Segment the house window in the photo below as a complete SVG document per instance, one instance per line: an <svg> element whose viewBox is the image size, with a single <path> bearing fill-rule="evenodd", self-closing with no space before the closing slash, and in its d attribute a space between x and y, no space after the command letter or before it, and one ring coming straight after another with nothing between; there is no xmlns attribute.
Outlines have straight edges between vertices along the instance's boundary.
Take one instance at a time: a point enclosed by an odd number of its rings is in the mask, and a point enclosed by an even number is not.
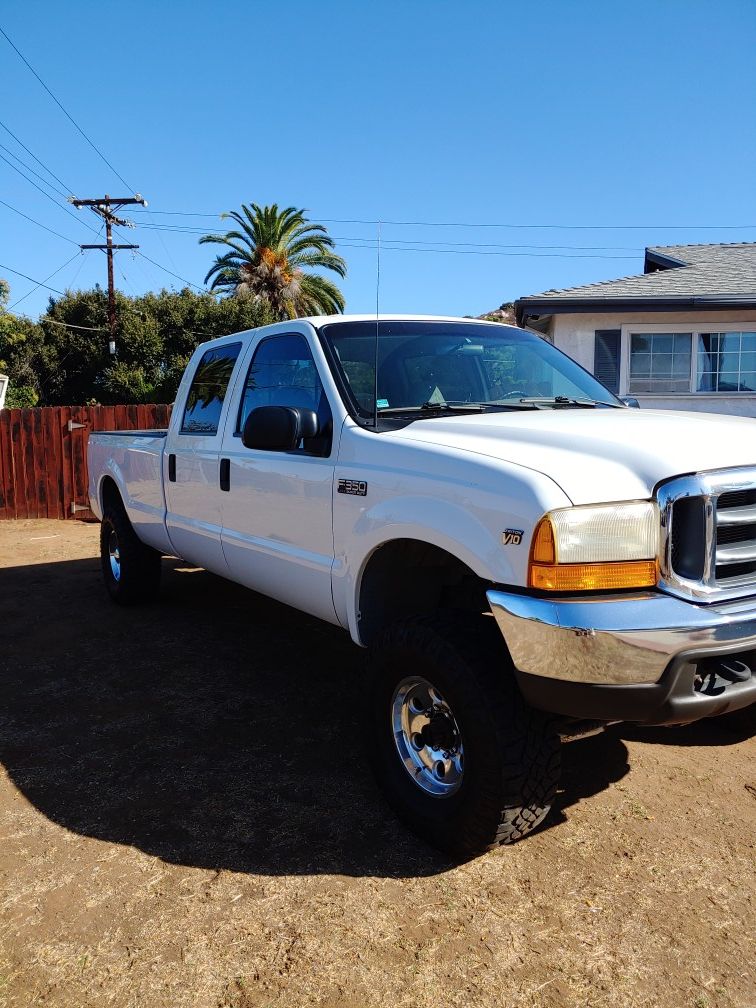
<svg viewBox="0 0 756 1008"><path fill-rule="evenodd" d="M691 378L691 333L632 333L630 337L630 371L628 388L631 393L651 393L690 392Z"/></svg>
<svg viewBox="0 0 756 1008"><path fill-rule="evenodd" d="M628 392L642 394L693 393L715 394L756 393L756 331L731 331L733 332L630 333Z"/></svg>
<svg viewBox="0 0 756 1008"><path fill-rule="evenodd" d="M756 392L756 332L726 332L724 333L701 333L697 335L696 376L695 390L701 392Z"/></svg>

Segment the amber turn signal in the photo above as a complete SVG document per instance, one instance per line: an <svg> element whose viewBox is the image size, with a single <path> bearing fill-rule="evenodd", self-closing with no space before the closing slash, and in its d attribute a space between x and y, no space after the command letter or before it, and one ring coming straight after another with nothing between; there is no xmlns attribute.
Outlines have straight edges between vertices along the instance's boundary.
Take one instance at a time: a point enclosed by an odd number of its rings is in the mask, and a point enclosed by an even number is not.
<svg viewBox="0 0 756 1008"><path fill-rule="evenodd" d="M545 564L537 562L536 545L534 540L531 564L529 566L529 587L537 589L551 591L580 591L651 587L656 585L658 577L657 562L652 560L574 564Z"/></svg>
<svg viewBox="0 0 756 1008"><path fill-rule="evenodd" d="M537 526L531 546L531 563L553 565L556 561L556 549L552 524L548 517L544 517Z"/></svg>

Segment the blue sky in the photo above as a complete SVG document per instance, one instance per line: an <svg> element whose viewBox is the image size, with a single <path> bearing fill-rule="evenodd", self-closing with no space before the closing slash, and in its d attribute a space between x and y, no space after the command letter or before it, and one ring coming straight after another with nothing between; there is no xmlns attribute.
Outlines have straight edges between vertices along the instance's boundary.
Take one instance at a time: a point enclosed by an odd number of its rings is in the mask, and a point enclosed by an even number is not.
<svg viewBox="0 0 756 1008"><path fill-rule="evenodd" d="M633 2L384 2L192 3L29 2L3 5L0 24L55 94L129 185L146 196L152 212L131 215L143 225L128 235L148 257L200 286L214 252L197 244L197 234L157 230L154 225L222 229L216 218L173 216L158 211L222 212L250 201L305 207L328 226L348 262L347 311L375 310L375 226L345 221L419 221L519 227L382 226L381 310L475 315L521 295L639 272L645 244L756 240L754 169L756 162L756 4L751 0L637 0ZM77 196L122 195L124 186L92 150L0 36L0 118ZM72 256L76 258L48 283L60 289L105 283L105 256L85 253L0 205L0 263L41 281ZM83 226L95 224L93 214L79 210L74 220L0 160L0 199L76 243L99 240ZM118 255L116 284L128 293L183 284L140 256ZM33 316L45 310L47 294L39 289L16 308ZM34 286L0 267L11 284L12 303ZM44 174L0 127L0 143Z"/></svg>

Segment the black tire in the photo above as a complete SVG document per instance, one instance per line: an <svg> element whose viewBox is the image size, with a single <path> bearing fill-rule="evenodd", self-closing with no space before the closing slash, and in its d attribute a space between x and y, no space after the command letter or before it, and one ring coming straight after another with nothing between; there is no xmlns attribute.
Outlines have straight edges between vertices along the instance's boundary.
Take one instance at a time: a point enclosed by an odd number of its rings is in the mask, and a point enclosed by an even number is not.
<svg viewBox="0 0 756 1008"><path fill-rule="evenodd" d="M139 540L122 506L110 505L104 511L100 532L100 548L102 572L107 589L114 602L123 605L133 605L153 600L158 593L161 574L161 554ZM118 555L115 563L111 562L111 549L117 549Z"/></svg>
<svg viewBox="0 0 756 1008"><path fill-rule="evenodd" d="M396 814L415 832L433 846L456 857L468 857L500 845L515 842L530 833L548 814L560 778L560 742L554 718L528 706L519 692L505 646L492 618L421 618L396 624L384 631L372 648L370 663L371 683L372 753L377 776ZM392 719L393 703L401 682L417 676L432 684L450 709L463 744L463 769L452 793L433 794L418 785L400 757ZM425 771L419 771L426 781L431 780Z"/></svg>

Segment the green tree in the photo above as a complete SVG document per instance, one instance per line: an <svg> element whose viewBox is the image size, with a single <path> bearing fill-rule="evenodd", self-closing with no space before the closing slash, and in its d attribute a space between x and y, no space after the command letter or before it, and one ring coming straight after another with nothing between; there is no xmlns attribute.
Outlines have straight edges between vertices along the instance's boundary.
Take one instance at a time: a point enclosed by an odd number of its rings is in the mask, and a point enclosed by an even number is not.
<svg viewBox="0 0 756 1008"><path fill-rule="evenodd" d="M116 313L119 323L115 357L108 353L107 294L97 287L93 291L70 293L59 299L51 298L46 314L41 321L49 354L49 367L44 373L45 402L49 404L79 404L93 399L105 403L169 402L173 400L186 364L197 345L215 337L264 325L275 320L265 305L227 299L219 301L209 293L163 291L134 298L116 293Z"/></svg>
<svg viewBox="0 0 756 1008"><path fill-rule="evenodd" d="M38 369L43 346L44 335L40 327L30 320L13 315L5 309L9 296L9 284L0 278L0 372L8 375L10 383L5 403L6 408L34 406L39 402L41 391L38 379Z"/></svg>
<svg viewBox="0 0 756 1008"><path fill-rule="evenodd" d="M238 299L267 303L277 319L344 312L344 295L333 282L318 273L307 272L312 269L331 270L343 278L346 274L346 262L333 251L334 242L322 225L309 223L303 211L292 207L280 211L276 204L263 207L242 205L241 211L222 215L235 221L239 228L222 235L204 235L199 243L226 245L230 251L218 256L205 277L206 284L212 277L211 290L224 293Z"/></svg>
<svg viewBox="0 0 756 1008"><path fill-rule="evenodd" d="M38 324L3 310L2 306L7 300L7 287L0 286L0 371L8 374L11 380L6 406L49 405L79 405L93 400L105 403L172 402L186 364L198 344L216 337L265 325L275 320L267 306L248 300L218 299L209 293L163 291L134 298L116 293L116 312L119 325L114 356L108 351L107 294L98 287L51 299Z"/></svg>

